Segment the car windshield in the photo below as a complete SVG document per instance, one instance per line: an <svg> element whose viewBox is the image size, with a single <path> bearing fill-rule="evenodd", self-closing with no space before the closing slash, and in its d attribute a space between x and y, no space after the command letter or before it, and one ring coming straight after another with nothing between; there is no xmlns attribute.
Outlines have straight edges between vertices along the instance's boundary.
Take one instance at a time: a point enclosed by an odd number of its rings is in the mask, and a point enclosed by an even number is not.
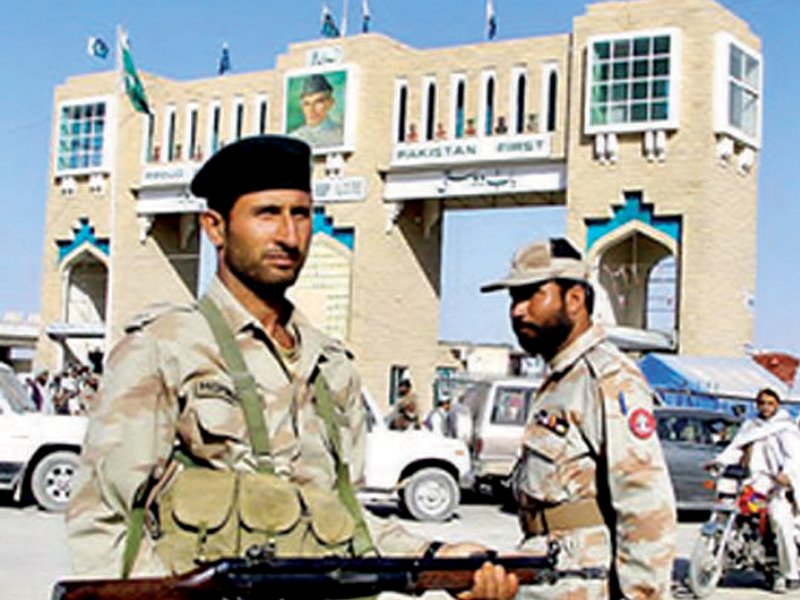
<svg viewBox="0 0 800 600"><path fill-rule="evenodd" d="M0 393L8 402L12 410L17 413L28 412L36 412L36 407L25 389L10 369L0 369Z"/></svg>

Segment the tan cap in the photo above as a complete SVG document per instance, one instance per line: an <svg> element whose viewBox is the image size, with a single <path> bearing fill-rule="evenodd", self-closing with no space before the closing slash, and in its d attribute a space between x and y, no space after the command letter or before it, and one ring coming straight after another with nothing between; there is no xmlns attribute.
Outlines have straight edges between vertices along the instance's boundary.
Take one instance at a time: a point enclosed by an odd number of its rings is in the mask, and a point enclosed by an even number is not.
<svg viewBox="0 0 800 600"><path fill-rule="evenodd" d="M518 250L513 258L510 272L506 277L498 281L487 284L481 287L481 292L491 292L503 289L530 285L554 279L566 279L589 282L589 271L587 266L579 257L580 255L567 240L559 238L534 242Z"/></svg>

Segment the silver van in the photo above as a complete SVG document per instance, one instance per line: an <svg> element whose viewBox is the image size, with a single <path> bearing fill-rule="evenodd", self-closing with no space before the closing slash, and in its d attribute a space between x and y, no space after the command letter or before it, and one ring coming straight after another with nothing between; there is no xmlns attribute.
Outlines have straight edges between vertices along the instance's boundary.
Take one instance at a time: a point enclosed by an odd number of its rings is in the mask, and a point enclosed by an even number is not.
<svg viewBox="0 0 800 600"><path fill-rule="evenodd" d="M507 480L517 459L523 433L533 398L542 382L542 378L503 378L478 380L467 387L458 398L453 409L453 417L456 436L467 444L471 453L476 486L482 491L489 491L500 498L507 494Z"/></svg>

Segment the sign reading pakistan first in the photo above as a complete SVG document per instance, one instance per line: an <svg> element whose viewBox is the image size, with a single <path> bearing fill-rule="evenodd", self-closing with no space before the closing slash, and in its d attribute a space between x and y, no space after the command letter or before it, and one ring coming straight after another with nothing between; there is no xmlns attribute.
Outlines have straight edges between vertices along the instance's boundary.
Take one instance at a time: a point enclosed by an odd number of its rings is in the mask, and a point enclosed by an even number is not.
<svg viewBox="0 0 800 600"><path fill-rule="evenodd" d="M339 69L288 74L286 78L285 94L284 129L287 134L301 139L309 144L316 153L325 153L339 149L347 144L345 124L348 117L347 110L347 101L348 69Z"/></svg>

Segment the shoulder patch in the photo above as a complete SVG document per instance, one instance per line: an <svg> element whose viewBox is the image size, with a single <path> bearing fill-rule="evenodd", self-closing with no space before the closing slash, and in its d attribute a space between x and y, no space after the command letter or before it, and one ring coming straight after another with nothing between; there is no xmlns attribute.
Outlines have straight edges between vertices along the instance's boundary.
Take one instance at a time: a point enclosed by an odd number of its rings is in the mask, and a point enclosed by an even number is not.
<svg viewBox="0 0 800 600"><path fill-rule="evenodd" d="M628 422L632 433L638 438L643 440L650 438L655 431L656 427L656 420L652 412L644 408L637 408L631 412Z"/></svg>
<svg viewBox="0 0 800 600"><path fill-rule="evenodd" d="M167 303L155 303L147 307L142 311L134 316L124 327L124 332L127 334L143 329L164 315L174 312L190 312L193 307L186 305L178 305Z"/></svg>

